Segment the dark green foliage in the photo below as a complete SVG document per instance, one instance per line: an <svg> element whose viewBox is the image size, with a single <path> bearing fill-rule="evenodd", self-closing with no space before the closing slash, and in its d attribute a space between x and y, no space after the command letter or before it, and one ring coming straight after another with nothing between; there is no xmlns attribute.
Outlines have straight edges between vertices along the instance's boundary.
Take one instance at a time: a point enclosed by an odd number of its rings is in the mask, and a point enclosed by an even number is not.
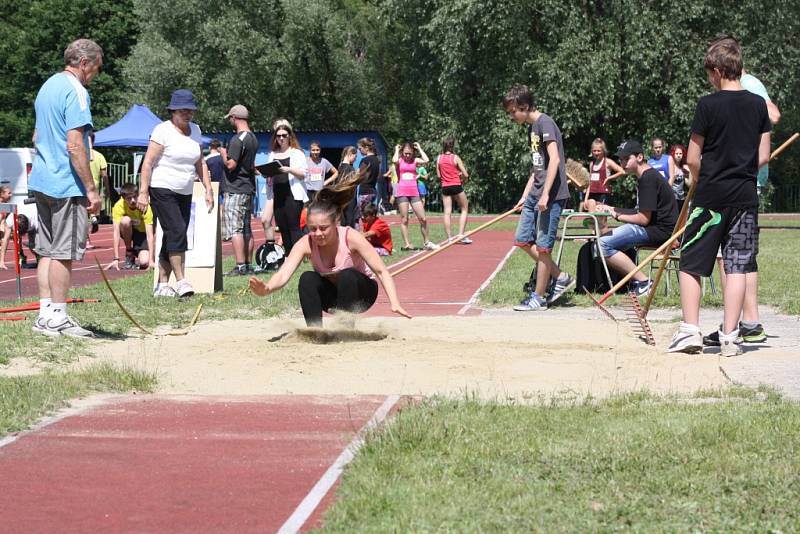
<svg viewBox="0 0 800 534"><path fill-rule="evenodd" d="M800 116L793 105L800 95L800 49L788 36L800 33L795 0L708 0L677 5L663 0L482 1L468 0L268 0L258 3L228 0L213 5L197 0L173 0L165 3L131 0L125 2L45 0L19 5L2 0L5 19L0 25L0 145L28 145L33 122L32 101L41 82L61 67L61 52L70 39L85 34L96 39L107 51L107 70L91 85L97 126L117 120L131 103L145 103L162 116L171 91L181 86L194 90L201 104L197 119L205 131L229 129L222 116L234 102L251 107L254 128L267 130L275 117L288 117L299 128L368 128L381 130L390 145L410 137L420 141L433 157L447 134L456 136L459 151L475 177L467 186L474 208L498 211L509 207L521 192L529 164L525 152L524 129L511 123L499 105L500 98L513 83L526 83L534 89L537 104L562 127L568 157L586 161L592 139L603 136L611 149L625 138L662 136L670 143L686 143L697 98L711 91L701 64L707 40L719 32L733 32L745 46L745 67L763 81L784 114L774 133L774 147L800 128ZM796 146L770 168L774 182L799 183L800 151ZM626 188L621 202L632 203L631 188Z"/></svg>

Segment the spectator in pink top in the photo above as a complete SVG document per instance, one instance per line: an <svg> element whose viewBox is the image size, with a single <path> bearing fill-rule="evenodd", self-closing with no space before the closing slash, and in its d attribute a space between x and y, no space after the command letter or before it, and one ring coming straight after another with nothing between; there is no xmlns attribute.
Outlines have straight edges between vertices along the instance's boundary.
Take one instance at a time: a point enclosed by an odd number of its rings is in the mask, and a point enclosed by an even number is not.
<svg viewBox="0 0 800 534"><path fill-rule="evenodd" d="M419 193L417 182L417 166L426 164L430 160L418 143L407 142L402 145L396 145L392 160L392 164L396 167L398 179L394 193L401 219L401 232L404 242L400 250L417 250L410 242L408 227L408 208L410 204L419 222L425 248L431 251L440 247L430 241L425 211Z"/></svg>
<svg viewBox="0 0 800 534"><path fill-rule="evenodd" d="M468 201L462 185L470 177L460 157L454 153L455 140L451 137L447 137L443 142L443 153L438 156L436 162L436 170L441 182L441 190L444 208L444 225L448 241L454 240L451 234L451 216L454 197L460 206L459 232L455 239L460 239L460 244L471 244L472 240L464 236L468 213Z"/></svg>

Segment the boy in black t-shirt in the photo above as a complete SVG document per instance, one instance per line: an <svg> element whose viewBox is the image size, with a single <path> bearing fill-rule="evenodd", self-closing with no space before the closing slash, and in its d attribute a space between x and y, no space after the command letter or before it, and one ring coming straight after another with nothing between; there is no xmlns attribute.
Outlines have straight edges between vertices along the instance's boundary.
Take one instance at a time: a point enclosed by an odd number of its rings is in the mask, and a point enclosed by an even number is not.
<svg viewBox="0 0 800 534"><path fill-rule="evenodd" d="M575 287L575 278L561 271L551 257L561 214L569 197L565 168L565 159L561 131L551 117L541 112L534 106L532 93L526 85L514 85L503 98L503 106L512 121L527 126L529 147L532 160L531 172L523 193L516 206L521 212L515 237L515 245L521 248L537 262L536 287L513 309L517 311L531 311L544 310L565 293Z"/></svg>
<svg viewBox="0 0 800 534"><path fill-rule="evenodd" d="M704 65L709 81L718 92L700 98L695 113L687 156L687 162L691 172L698 180L693 205L683 243L680 264L680 282L683 320L667 352L697 353L703 348L699 324L701 291L700 276L711 276L718 247L722 247L723 265L728 278L724 293L724 321L718 333L723 357L742 353L736 342L738 335L738 323L745 294L746 274L757 271L758 237L758 201L756 182L758 168L768 162L771 126L765 100L741 87L742 55L739 43L733 37L725 36L711 41L705 54Z"/></svg>
<svg viewBox="0 0 800 534"><path fill-rule="evenodd" d="M637 191L637 206L632 211L599 204L595 209L599 211L607 211L618 221L626 223L600 238L600 248L609 266L621 274L626 274L634 270L636 266L624 251L640 245L661 245L670 237L678 216L677 202L671 188L659 172L648 164L641 144L634 140L626 140L618 148L617 155L620 160L620 165L627 173L634 173L638 176ZM652 286L652 282L640 270L634 276L631 285L632 290L638 297L647 294Z"/></svg>

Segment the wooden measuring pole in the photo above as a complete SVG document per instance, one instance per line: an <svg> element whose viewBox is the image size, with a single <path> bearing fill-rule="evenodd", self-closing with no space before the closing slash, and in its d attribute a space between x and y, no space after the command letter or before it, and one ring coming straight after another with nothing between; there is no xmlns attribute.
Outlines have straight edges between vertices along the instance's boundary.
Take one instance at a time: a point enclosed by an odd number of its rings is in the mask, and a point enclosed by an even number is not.
<svg viewBox="0 0 800 534"><path fill-rule="evenodd" d="M439 248L398 269L391 273L393 277L398 275L432 257L442 252L448 248L458 243L458 241L452 240ZM470 231L464 234L462 238L468 237L498 222L508 216L518 211L514 208L498 216Z"/></svg>

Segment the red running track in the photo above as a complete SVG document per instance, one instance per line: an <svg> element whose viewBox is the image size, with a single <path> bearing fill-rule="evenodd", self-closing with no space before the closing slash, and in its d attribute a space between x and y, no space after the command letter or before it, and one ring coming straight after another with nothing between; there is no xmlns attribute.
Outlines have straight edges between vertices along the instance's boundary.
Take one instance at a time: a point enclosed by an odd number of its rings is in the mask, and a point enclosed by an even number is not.
<svg viewBox="0 0 800 534"><path fill-rule="evenodd" d="M386 400L382 397L340 397L272 396L253 398L218 398L120 397L86 409L29 433L0 448L0 491L5 503L0 509L0 532L93 532L238 533L278 531L349 442ZM304 531L318 523L321 507L302 526Z"/></svg>
<svg viewBox="0 0 800 534"><path fill-rule="evenodd" d="M63 417L15 439L0 439L0 495L7 496L0 510L0 532L274 532L283 526L289 531L308 529L318 525L321 516L333 497L327 489L336 482L344 449L363 425L397 401L380 397L343 397L277 396L239 398L138 396L114 398ZM455 245L395 278L406 309L414 315L447 315L479 313L469 305L478 288L496 271L511 249L513 233L488 230L476 234L472 245ZM94 239L102 256L113 257L101 231ZM369 314L391 315L384 294ZM90 283L100 279L95 267L76 272ZM131 272L113 273L123 277Z"/></svg>

